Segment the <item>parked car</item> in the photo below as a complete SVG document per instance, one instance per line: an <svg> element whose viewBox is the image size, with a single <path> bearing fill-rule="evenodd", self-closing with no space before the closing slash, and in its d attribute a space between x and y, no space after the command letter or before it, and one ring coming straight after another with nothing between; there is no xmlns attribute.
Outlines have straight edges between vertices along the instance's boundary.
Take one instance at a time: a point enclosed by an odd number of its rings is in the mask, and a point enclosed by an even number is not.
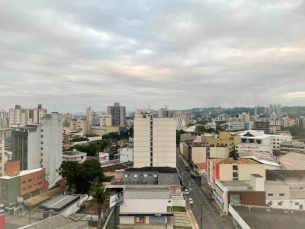
<svg viewBox="0 0 305 229"><path fill-rule="evenodd" d="M189 192L186 188L185 191L185 195L189 195Z"/></svg>
<svg viewBox="0 0 305 229"><path fill-rule="evenodd" d="M189 198L189 203L190 205L194 204L193 200L191 199L193 198Z"/></svg>

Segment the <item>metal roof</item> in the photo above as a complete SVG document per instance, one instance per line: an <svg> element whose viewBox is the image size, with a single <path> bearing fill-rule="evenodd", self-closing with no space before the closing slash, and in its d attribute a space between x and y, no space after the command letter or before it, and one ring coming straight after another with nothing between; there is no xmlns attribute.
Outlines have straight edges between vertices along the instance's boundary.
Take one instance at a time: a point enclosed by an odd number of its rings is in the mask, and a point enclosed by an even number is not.
<svg viewBox="0 0 305 229"><path fill-rule="evenodd" d="M85 221L79 219L75 219L71 217L64 217L64 216L60 214L46 219L20 228L21 229L68 229L83 229L88 228L88 223Z"/></svg>
<svg viewBox="0 0 305 229"><path fill-rule="evenodd" d="M124 195L124 199L171 199L171 197L168 189L126 189Z"/></svg>
<svg viewBox="0 0 305 229"><path fill-rule="evenodd" d="M60 195L48 201L41 205L40 204L40 208L48 209L52 209L55 211L60 211L64 208L65 208L70 205L77 201L77 200L81 198L79 196L65 195Z"/></svg>

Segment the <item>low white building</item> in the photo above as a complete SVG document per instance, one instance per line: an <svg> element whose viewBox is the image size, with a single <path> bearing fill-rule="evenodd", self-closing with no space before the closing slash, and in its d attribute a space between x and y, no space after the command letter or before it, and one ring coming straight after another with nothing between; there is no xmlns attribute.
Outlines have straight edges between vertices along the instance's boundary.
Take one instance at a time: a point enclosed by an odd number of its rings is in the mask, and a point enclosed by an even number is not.
<svg viewBox="0 0 305 229"><path fill-rule="evenodd" d="M256 143L240 143L236 145L235 146L235 150L240 151L257 152L272 153L272 146L270 145L264 145Z"/></svg>
<svg viewBox="0 0 305 229"><path fill-rule="evenodd" d="M99 152L99 162L101 163L110 161L109 160L109 153Z"/></svg>
<svg viewBox="0 0 305 229"><path fill-rule="evenodd" d="M120 157L120 163L133 162L134 156L134 149L131 147L126 147L122 148L119 148L119 152L118 150Z"/></svg>
<svg viewBox="0 0 305 229"><path fill-rule="evenodd" d="M74 151L66 151L62 153L62 160L63 162L72 161L77 161L79 163L83 163L87 158L87 153L82 152L78 151L75 149L72 150Z"/></svg>
<svg viewBox="0 0 305 229"><path fill-rule="evenodd" d="M167 218L173 216L173 211L172 207L173 205L173 201L168 188L164 188L148 189L144 188L142 189L126 189L124 195L124 203L120 207L120 214L119 212L120 220L120 224L140 224L161 225L165 225Z"/></svg>
<svg viewBox="0 0 305 229"><path fill-rule="evenodd" d="M241 142L244 143L255 143L263 145L271 145L272 147L272 149L276 149L279 150L280 148L280 144L286 141L291 141L292 137L289 133L269 134L264 134L264 131L260 130L247 130L238 133L241 137Z"/></svg>

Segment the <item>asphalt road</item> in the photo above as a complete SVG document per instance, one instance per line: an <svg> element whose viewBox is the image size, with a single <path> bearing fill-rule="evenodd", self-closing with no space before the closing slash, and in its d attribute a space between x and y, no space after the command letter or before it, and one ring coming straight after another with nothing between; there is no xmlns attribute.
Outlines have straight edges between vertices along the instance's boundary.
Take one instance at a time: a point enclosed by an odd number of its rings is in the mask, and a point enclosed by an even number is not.
<svg viewBox="0 0 305 229"><path fill-rule="evenodd" d="M193 198L194 204L191 205L192 211L197 222L200 228L205 229L224 229L221 223L222 221L221 217L218 211L211 201L210 201L205 193L197 183L190 177L190 173L186 171L184 164L181 158L177 156L177 168L182 179L184 185L190 192L189 197ZM202 228L201 225L201 214L202 216Z"/></svg>

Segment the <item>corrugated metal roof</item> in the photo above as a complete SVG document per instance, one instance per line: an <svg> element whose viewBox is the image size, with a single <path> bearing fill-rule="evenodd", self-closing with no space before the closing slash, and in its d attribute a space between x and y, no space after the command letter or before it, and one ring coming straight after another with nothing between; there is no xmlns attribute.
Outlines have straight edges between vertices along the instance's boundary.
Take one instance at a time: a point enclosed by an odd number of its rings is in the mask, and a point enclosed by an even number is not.
<svg viewBox="0 0 305 229"><path fill-rule="evenodd" d="M168 189L126 189L124 195L124 199L171 199L170 194Z"/></svg>

